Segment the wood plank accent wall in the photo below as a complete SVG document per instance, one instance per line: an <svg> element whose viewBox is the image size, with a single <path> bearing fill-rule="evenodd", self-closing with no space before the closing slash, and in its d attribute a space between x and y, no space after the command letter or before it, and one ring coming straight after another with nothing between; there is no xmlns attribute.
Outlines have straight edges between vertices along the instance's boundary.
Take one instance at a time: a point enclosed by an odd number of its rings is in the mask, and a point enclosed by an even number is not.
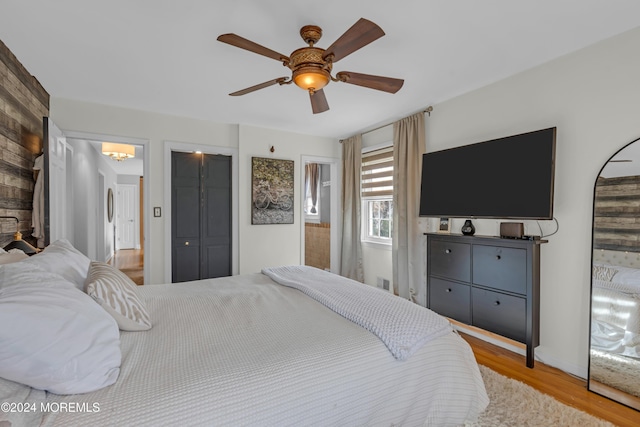
<svg viewBox="0 0 640 427"><path fill-rule="evenodd" d="M42 151L43 125L43 117L49 115L49 95L35 77L30 74L0 39L0 214L19 217L19 228L25 240L36 243L31 237L32 229L31 225L33 192L35 182L33 171L34 160ZM0 247L4 246L13 239L13 234L16 229L15 220L0 220Z"/></svg>
<svg viewBox="0 0 640 427"><path fill-rule="evenodd" d="M594 248L619 251L640 252L640 176L628 176L624 177L608 178L599 177L596 183L594 213Z"/></svg>

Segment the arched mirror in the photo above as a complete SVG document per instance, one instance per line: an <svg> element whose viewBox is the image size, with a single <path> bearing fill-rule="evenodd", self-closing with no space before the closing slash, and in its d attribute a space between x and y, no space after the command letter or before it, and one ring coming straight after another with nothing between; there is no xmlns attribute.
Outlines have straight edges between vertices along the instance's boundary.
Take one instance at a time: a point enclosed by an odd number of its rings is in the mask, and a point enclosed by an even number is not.
<svg viewBox="0 0 640 427"><path fill-rule="evenodd" d="M589 390L608 397L640 411L640 138L628 144L611 157L601 170L594 187L592 273L591 285L591 324L589 366Z"/></svg>

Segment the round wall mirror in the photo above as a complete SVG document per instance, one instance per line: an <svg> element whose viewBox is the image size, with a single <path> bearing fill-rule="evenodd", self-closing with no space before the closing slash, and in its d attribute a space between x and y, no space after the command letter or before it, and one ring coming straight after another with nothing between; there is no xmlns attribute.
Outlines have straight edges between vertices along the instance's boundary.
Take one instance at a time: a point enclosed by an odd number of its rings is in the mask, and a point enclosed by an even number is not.
<svg viewBox="0 0 640 427"><path fill-rule="evenodd" d="M107 198L107 214L108 222L111 223L113 219L113 209L114 201L113 192L111 188L108 189Z"/></svg>

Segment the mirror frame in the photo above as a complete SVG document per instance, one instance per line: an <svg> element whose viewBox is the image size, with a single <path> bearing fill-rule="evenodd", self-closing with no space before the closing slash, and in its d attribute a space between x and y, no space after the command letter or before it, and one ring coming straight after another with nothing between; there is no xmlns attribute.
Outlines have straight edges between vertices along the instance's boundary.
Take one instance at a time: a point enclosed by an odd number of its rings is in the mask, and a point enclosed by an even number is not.
<svg viewBox="0 0 640 427"><path fill-rule="evenodd" d="M592 379L592 358L591 354L592 342L592 331L591 327L593 320L593 273L594 255L596 240L595 236L596 206L596 191L599 178L605 168L614 157L634 143L640 143L640 138L637 138L626 144L612 154L603 165L600 169L595 179L593 188L592 199L592 225L591 230L592 234L591 245L591 262L589 265L590 289L589 308L589 322L588 359L587 388L588 390L618 402L640 411L640 398L632 395L626 392L607 385Z"/></svg>
<svg viewBox="0 0 640 427"><path fill-rule="evenodd" d="M109 223L111 223L113 219L114 197L113 192L111 188L108 188L107 197L107 218Z"/></svg>

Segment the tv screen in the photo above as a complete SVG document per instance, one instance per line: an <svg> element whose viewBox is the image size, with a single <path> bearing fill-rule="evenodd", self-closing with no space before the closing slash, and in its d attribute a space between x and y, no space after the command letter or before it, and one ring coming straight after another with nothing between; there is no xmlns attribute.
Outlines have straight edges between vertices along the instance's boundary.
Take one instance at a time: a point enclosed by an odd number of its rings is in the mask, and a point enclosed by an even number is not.
<svg viewBox="0 0 640 427"><path fill-rule="evenodd" d="M440 151L423 154L420 208L420 216L471 218L542 219L553 219L553 206L556 127Z"/></svg>

